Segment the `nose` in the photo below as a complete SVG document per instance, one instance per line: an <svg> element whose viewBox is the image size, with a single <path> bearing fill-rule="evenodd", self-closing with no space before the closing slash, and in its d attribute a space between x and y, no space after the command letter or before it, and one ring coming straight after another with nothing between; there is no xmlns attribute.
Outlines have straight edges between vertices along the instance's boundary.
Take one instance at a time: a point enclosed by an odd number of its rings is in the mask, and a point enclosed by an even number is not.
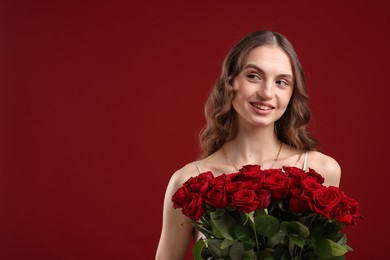
<svg viewBox="0 0 390 260"><path fill-rule="evenodd" d="M265 83L260 85L258 92L257 90L257 97L261 100L268 100L272 99L274 95L274 91L273 84L270 82L263 82Z"/></svg>

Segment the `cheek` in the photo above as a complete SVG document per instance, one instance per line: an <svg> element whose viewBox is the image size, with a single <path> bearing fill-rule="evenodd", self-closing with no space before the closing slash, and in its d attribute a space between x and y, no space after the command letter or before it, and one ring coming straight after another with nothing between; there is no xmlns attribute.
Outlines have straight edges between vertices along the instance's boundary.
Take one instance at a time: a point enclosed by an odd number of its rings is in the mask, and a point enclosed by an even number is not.
<svg viewBox="0 0 390 260"><path fill-rule="evenodd" d="M244 102L251 97L251 91L241 86L238 89L233 92L233 102L239 103Z"/></svg>
<svg viewBox="0 0 390 260"><path fill-rule="evenodd" d="M287 108L288 105L291 99L292 95L292 91L290 91L282 94L285 94L280 97L281 102L281 106Z"/></svg>

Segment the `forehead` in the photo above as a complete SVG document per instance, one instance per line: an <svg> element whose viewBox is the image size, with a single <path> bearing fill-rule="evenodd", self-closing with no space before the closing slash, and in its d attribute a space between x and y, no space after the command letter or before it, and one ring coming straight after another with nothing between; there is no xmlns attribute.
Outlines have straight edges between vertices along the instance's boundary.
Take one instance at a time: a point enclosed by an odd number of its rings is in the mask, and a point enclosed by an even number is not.
<svg viewBox="0 0 390 260"><path fill-rule="evenodd" d="M265 46L260 46L253 49L248 53L244 61L243 66L244 67L249 64L255 65L259 67L263 70L273 72L280 74L293 74L291 62L289 57L284 50L277 46L269 45L263 45Z"/></svg>

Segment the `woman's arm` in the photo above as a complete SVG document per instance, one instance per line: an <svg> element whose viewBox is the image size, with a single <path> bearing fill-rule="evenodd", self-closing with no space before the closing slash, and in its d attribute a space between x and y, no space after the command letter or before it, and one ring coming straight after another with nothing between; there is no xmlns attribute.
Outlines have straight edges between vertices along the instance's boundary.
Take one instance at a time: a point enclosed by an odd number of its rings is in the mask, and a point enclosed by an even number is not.
<svg viewBox="0 0 390 260"><path fill-rule="evenodd" d="M181 213L181 209L173 209L172 196L177 190L194 172L193 165L188 165L183 168L172 175L166 190L163 209L163 219L162 230L156 254L156 260L180 260L185 259L190 241L192 237L193 229L189 219Z"/></svg>

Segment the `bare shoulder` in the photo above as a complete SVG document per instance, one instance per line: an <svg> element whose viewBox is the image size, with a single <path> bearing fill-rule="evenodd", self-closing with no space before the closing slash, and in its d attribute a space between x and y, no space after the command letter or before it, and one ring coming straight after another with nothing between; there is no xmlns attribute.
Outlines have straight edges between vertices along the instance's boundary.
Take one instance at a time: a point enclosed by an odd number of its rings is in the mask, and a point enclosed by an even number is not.
<svg viewBox="0 0 390 260"><path fill-rule="evenodd" d="M325 181L324 185L329 186L334 186L338 187L340 182L341 174L341 168L338 162L333 158L320 152L316 151L309 151L308 154L307 163L307 167L313 169L320 174L325 178Z"/></svg>
<svg viewBox="0 0 390 260"><path fill-rule="evenodd" d="M194 163L189 163L180 169L175 172L174 173L171 177L170 182L170 186L174 189L176 189L180 187L186 181L190 178L193 177L197 176L199 174L197 169Z"/></svg>

